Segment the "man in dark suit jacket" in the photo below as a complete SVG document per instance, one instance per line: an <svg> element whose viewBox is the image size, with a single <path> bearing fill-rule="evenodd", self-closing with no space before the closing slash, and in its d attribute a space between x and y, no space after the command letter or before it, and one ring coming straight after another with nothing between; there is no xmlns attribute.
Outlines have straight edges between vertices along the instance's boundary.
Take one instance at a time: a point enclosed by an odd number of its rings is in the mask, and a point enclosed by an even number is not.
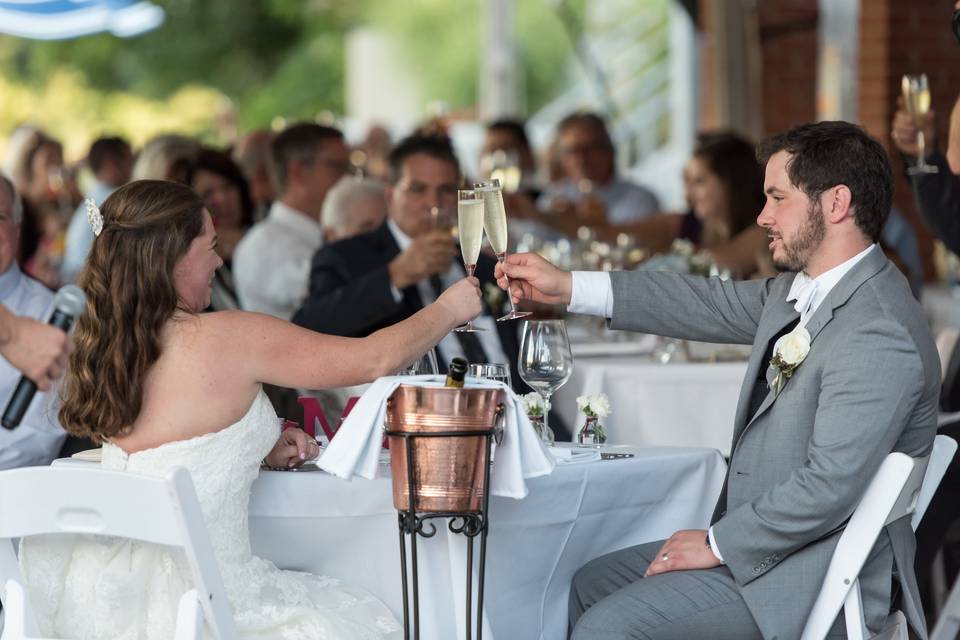
<svg viewBox="0 0 960 640"><path fill-rule="evenodd" d="M386 186L388 220L376 230L325 246L316 253L312 263L308 296L292 319L296 324L321 332L345 336L364 336L408 317L436 298L436 291L465 276L457 246L449 231L435 227L436 212L451 214L455 211L461 176L457 159L448 140L444 138L413 136L399 143L390 155L391 183ZM518 340L518 322L494 322L500 314L505 297L499 296L501 301L496 308L489 308L473 324L486 330L471 334L455 333L447 336L438 346L441 368L454 356L465 355L470 361L503 362L509 364L514 388L525 390L517 370ZM481 254L475 273L485 290L500 292L484 285L494 284L493 259Z"/></svg>

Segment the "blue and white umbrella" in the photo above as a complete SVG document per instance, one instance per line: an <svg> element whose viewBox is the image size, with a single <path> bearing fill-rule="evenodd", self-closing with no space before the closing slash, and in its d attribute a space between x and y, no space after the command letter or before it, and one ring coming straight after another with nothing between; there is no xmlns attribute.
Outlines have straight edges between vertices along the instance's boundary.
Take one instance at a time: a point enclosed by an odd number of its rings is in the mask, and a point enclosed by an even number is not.
<svg viewBox="0 0 960 640"><path fill-rule="evenodd" d="M119 37L130 37L156 28L164 21L164 13L161 8L146 1L128 0L0 0L0 32L24 38L49 40L68 39L108 31Z"/></svg>

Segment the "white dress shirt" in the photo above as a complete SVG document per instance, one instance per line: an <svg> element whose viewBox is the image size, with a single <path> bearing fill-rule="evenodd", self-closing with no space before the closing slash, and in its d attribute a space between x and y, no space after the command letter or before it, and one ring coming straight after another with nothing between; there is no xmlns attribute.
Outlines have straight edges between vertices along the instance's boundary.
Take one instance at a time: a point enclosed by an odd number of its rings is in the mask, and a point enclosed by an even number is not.
<svg viewBox="0 0 960 640"><path fill-rule="evenodd" d="M232 273L241 308L269 314L289 321L307 295L311 260L322 244L322 228L316 219L275 200L266 219L254 225L239 243L234 252L232 264Z"/></svg>
<svg viewBox="0 0 960 640"><path fill-rule="evenodd" d="M20 425L14 430L0 429L0 469L49 464L58 454L66 436L58 420L59 403L57 389L46 392L37 392L32 401ZM53 295L46 287L22 273L15 262L0 278L0 301L11 313L46 322L51 312ZM18 384L22 374L5 359L0 358L0 402L5 406Z"/></svg>
<svg viewBox="0 0 960 640"><path fill-rule="evenodd" d="M800 314L799 326L805 326L813 314L826 298L834 286L870 251L877 245L871 244L868 248L840 264L826 271L815 278L811 278L804 272L797 273L786 298L786 302L795 302L795 308ZM571 301L567 308L570 312L607 317L611 317L613 309L613 292L609 274L604 272L586 272L574 271L572 275ZM723 559L714 539L712 526L708 531L712 552L722 564Z"/></svg>
<svg viewBox="0 0 960 640"><path fill-rule="evenodd" d="M509 367L510 363L501 345L495 320L485 310L482 315L473 320L474 326L483 330L475 333L490 363L504 363ZM454 357L465 357L458 338L451 332L444 336L437 346L439 352L437 357L448 364ZM466 276L465 270L460 263L453 261L447 272L439 275L444 290ZM401 252L411 245L412 239L397 226L392 219L388 218L387 225ZM427 278L416 283L418 293L425 306L435 301L436 295ZM402 300L402 292L391 285L391 290L396 301Z"/></svg>

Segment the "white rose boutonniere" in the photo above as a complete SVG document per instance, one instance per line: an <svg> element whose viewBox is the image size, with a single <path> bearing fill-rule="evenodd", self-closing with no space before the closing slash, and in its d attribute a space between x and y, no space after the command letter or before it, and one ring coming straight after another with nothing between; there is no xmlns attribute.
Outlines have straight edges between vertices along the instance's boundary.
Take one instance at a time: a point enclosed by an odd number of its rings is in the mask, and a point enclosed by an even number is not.
<svg viewBox="0 0 960 640"><path fill-rule="evenodd" d="M770 366L776 369L776 373L769 387L778 395L787 381L806 357L810 349L811 336L806 329L799 326L792 331L779 339L774 348L774 354L770 361Z"/></svg>

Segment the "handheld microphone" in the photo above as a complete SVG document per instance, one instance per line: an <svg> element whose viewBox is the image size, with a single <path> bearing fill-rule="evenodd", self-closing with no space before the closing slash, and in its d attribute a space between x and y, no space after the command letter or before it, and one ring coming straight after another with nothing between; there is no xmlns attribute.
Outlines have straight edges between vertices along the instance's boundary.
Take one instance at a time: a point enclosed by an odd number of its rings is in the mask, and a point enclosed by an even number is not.
<svg viewBox="0 0 960 640"><path fill-rule="evenodd" d="M49 320L49 324L67 332L71 327L75 319L82 311L85 305L85 296L82 290L75 285L66 285L59 290L53 300L54 309ZM37 390L37 385L26 376L22 376L13 394L8 402L0 422L5 429L12 430L19 425Z"/></svg>

